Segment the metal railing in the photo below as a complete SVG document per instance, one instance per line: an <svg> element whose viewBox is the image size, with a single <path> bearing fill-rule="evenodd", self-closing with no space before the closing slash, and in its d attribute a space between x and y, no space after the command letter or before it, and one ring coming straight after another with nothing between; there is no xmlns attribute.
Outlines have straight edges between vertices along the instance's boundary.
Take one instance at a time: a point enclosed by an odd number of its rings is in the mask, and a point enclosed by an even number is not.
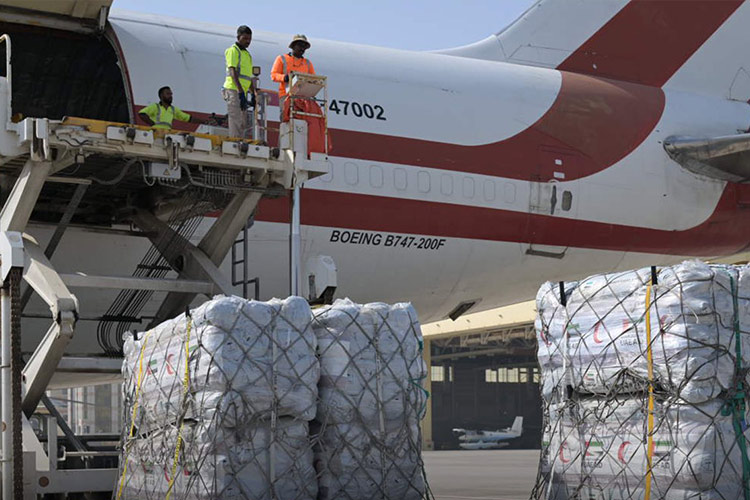
<svg viewBox="0 0 750 500"><path fill-rule="evenodd" d="M267 144L268 138L267 110L268 100L268 94L264 91L259 91L256 95L256 105L253 111L252 130L252 135L251 140L260 141Z"/></svg>
<svg viewBox="0 0 750 500"><path fill-rule="evenodd" d="M10 122L13 116L12 107L12 69L11 52L12 46L10 37L8 34L0 35L0 43L5 42L6 48L6 73L5 77L7 81L8 92L7 99L7 112L8 122Z"/></svg>
<svg viewBox="0 0 750 500"><path fill-rule="evenodd" d="M289 72L290 91L287 95L287 101L289 105L289 123L298 118L310 117L323 119L323 128L324 150L325 155L329 155L328 126L328 98L327 79L325 76L294 72ZM291 92L291 84L292 80L295 76L307 80L313 81L317 84L322 85L323 95L322 99L316 96L304 96L296 95ZM321 113L313 113L297 110L295 104L296 100L308 101L316 103L321 109ZM294 127L290 127L289 130L292 149L294 149ZM283 121L284 110L283 106L280 112ZM308 155L310 146L308 142Z"/></svg>

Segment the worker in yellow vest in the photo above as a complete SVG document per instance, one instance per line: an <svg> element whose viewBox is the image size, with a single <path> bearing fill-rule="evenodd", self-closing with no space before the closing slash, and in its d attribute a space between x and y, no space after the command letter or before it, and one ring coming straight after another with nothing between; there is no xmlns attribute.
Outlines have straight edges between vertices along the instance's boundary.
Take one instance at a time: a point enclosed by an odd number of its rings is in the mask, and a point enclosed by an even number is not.
<svg viewBox="0 0 750 500"><path fill-rule="evenodd" d="M294 36L288 47L292 50L287 54L279 55L274 62L271 73L271 79L279 83L279 107L283 116L284 102L288 93L289 77L290 72L297 72L311 74L315 74L314 68L311 62L303 56L305 52L311 45L304 34L299 34Z"/></svg>
<svg viewBox="0 0 750 500"><path fill-rule="evenodd" d="M196 118L184 112L172 104L173 100L173 93L170 87L164 86L159 89L158 94L160 101L157 103L153 103L143 108L139 112L140 118L151 127L159 129L171 129L174 120L195 123L205 123L204 121Z"/></svg>
<svg viewBox="0 0 750 500"><path fill-rule="evenodd" d="M248 107L255 107L255 90L252 85L253 71L253 64L252 57L247 50L252 40L252 31L248 26L242 25L237 28L237 41L231 46L225 50L226 76L222 91L222 95L227 104L227 112L229 124L229 136L234 137L246 138L249 127Z"/></svg>

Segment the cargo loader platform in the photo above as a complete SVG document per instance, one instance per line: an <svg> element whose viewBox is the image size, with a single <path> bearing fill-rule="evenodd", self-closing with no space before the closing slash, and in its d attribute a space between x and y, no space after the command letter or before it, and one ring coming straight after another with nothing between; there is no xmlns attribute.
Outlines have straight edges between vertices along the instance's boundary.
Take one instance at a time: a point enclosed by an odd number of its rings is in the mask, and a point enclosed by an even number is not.
<svg viewBox="0 0 750 500"><path fill-rule="evenodd" d="M10 79L0 76L0 189L4 198L0 218L0 255L3 286L0 296L1 340L0 347L0 417L2 421L2 498L35 498L39 495L80 492L84 496L113 490L118 469L110 468L58 469L58 426L76 449L67 455L82 457L83 462L102 455L80 443L44 395L74 333L82 306L68 287L167 292L152 321L153 325L183 311L197 295L232 294L232 282L218 269L262 197L286 195L309 179L327 173L329 166L327 155L307 152L304 121L300 121L301 138L281 148L271 148L263 142L173 130L156 130L136 125L70 117L59 120L32 117L13 122ZM177 279L125 276L94 276L71 269L61 275L49 261L66 229L72 225L94 228L129 228L146 237ZM50 327L33 354L25 360L20 349L20 314L34 289L50 308ZM211 213L217 218L196 245L182 229L185 222ZM45 441L35 434L27 420L43 402L51 414ZM26 232L30 221L56 225L54 234L44 249ZM66 358L63 363L88 363L85 358ZM22 294L21 281L26 281L30 287Z"/></svg>

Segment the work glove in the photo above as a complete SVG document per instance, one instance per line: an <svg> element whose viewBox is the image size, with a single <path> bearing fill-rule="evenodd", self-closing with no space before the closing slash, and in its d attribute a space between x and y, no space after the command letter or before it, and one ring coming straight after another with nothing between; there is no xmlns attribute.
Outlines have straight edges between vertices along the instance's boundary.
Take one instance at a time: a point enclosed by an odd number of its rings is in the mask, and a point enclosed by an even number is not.
<svg viewBox="0 0 750 500"><path fill-rule="evenodd" d="M248 103L247 98L245 93L241 91L239 91L240 107L242 111L244 111L248 109Z"/></svg>
<svg viewBox="0 0 750 500"><path fill-rule="evenodd" d="M252 108L255 108L256 106L256 95L253 93L251 93L250 96L249 106Z"/></svg>

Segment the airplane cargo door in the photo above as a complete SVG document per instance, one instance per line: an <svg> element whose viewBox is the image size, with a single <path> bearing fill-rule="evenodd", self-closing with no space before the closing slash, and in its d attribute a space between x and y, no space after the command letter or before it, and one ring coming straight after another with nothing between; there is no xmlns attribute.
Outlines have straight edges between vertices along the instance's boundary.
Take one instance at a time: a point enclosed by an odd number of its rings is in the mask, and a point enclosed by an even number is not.
<svg viewBox="0 0 750 500"><path fill-rule="evenodd" d="M577 191L578 183L566 180L574 176L579 166L579 155L575 151L542 146L538 151L537 173L532 177L529 202L528 243L525 251L527 255L558 259L562 259L567 251L575 225L574 221L577 217Z"/></svg>
<svg viewBox="0 0 750 500"><path fill-rule="evenodd" d="M29 22L30 18L26 17L24 22L23 12L29 16L35 13L49 15L48 22L53 23L56 18L59 22L52 27L59 29L66 29L65 21L69 22L71 26L75 24L97 26L105 22L113 0L1 0L0 9L11 8L3 12L3 20L7 22L24 23ZM32 20L35 24L43 21L39 18Z"/></svg>

